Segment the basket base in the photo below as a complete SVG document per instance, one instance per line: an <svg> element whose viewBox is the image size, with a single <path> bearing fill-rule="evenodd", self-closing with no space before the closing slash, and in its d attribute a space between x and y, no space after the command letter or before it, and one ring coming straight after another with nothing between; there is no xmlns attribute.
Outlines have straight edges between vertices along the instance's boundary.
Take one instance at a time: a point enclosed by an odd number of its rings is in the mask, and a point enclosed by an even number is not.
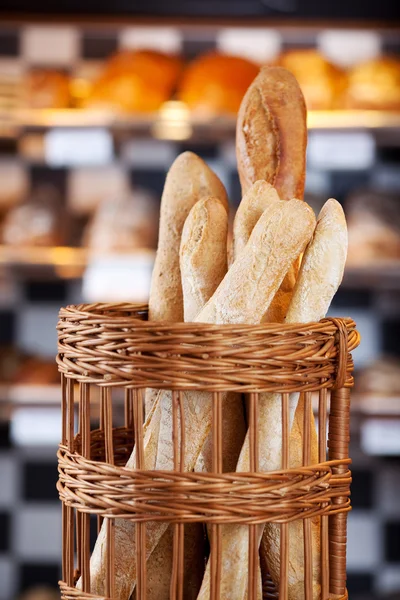
<svg viewBox="0 0 400 600"><path fill-rule="evenodd" d="M61 581L60 580L59 585L61 593L61 600L116 600L103 596L94 595L92 594L83 592L73 587L68 586L65 582ZM266 595L264 595L264 600L279 600L279 597L276 592L266 590ZM329 598L323 600L348 600L347 590L345 596L334 595L330 595Z"/></svg>

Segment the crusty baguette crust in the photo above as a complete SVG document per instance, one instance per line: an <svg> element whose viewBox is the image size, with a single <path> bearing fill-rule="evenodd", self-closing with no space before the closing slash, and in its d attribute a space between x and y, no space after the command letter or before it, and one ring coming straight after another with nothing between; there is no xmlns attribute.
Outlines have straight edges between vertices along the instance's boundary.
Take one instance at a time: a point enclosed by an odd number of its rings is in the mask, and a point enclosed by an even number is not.
<svg viewBox="0 0 400 600"><path fill-rule="evenodd" d="M264 180L273 185L282 201L294 198L303 199L304 189L307 134L305 99L295 78L289 71L280 67L263 67L245 94L238 115L236 135L236 148L238 169L243 195L256 180Z"/></svg>
<svg viewBox="0 0 400 600"><path fill-rule="evenodd" d="M239 255L210 301L206 305L197 319L212 323L260 323L290 266L303 250L311 237L315 226L315 218L313 212L307 204L298 200L292 200L288 202L277 202L272 205L270 210L265 211L257 223L243 252Z"/></svg>
<svg viewBox="0 0 400 600"><path fill-rule="evenodd" d="M182 284L184 305L184 321L189 322L193 321L217 288L227 271L227 247L228 217L227 212L220 200L214 197L207 197L198 201L191 210L186 220L183 228L180 249L180 268Z"/></svg>
<svg viewBox="0 0 400 600"><path fill-rule="evenodd" d="M335 199L329 199L322 208L319 214L316 228L311 242L305 252L289 309L285 321L290 323L299 322L317 321L325 317L333 297L342 281L347 254L348 240L345 215L341 206Z"/></svg>
<svg viewBox="0 0 400 600"><path fill-rule="evenodd" d="M235 260L246 245L257 222L265 210L267 210L271 204L280 200L278 194L272 185L263 180L259 180L252 185L242 199L236 213L233 225L233 260Z"/></svg>
<svg viewBox="0 0 400 600"><path fill-rule="evenodd" d="M204 196L216 196L223 204L227 210L228 206L226 192L222 183L201 158L190 152L185 152L176 158L167 175L161 202L158 248L153 271L149 302L149 320L155 320L173 322L183 322L183 300L179 262L179 250L182 230L187 216L194 204Z"/></svg>

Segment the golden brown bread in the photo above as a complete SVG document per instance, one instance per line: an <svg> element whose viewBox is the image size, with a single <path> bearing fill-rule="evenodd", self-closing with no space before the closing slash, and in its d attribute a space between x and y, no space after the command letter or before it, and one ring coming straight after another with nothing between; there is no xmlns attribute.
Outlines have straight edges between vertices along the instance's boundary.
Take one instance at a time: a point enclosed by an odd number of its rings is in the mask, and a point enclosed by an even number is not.
<svg viewBox="0 0 400 600"><path fill-rule="evenodd" d="M179 250L182 230L186 219L191 209L198 200L206 196L215 196L221 201L226 209L228 205L226 193L224 187L218 178L205 163L202 159L190 152L185 152L176 159L168 172L162 197L161 203L158 248L152 278L149 303L149 319L172 322L178 322L183 321L183 301L179 261Z"/></svg>
<svg viewBox="0 0 400 600"><path fill-rule="evenodd" d="M300 86L306 102L307 108L315 110L325 110L337 108L338 100L342 95L346 82L346 77L344 72L339 68L328 61L318 50L309 48L299 48L286 51L279 58L279 65L289 70L296 78Z"/></svg>
<svg viewBox="0 0 400 600"><path fill-rule="evenodd" d="M154 50L121 50L109 58L99 78L94 82L87 101L87 106L104 106L129 112L146 112L157 110L163 102L169 99L178 79L183 64L179 57L158 52Z"/></svg>
<svg viewBox="0 0 400 600"><path fill-rule="evenodd" d="M294 76L288 71L280 67L264 67L248 89L243 99L238 116L236 134L236 148L238 169L243 195L256 180L264 180L273 185L282 201L294 198L302 199L304 191L307 132L305 102L299 86Z"/></svg>
<svg viewBox="0 0 400 600"><path fill-rule="evenodd" d="M345 108L354 109L391 110L396 111L400 111L400 61L398 57L383 56L362 63L352 68L348 74L348 81L343 101Z"/></svg>
<svg viewBox="0 0 400 600"><path fill-rule="evenodd" d="M234 56L224 55L212 52L202 55L190 63L184 72L178 91L179 98L188 105L191 110L205 115L231 113L236 114L246 90L258 73L258 66L246 59Z"/></svg>

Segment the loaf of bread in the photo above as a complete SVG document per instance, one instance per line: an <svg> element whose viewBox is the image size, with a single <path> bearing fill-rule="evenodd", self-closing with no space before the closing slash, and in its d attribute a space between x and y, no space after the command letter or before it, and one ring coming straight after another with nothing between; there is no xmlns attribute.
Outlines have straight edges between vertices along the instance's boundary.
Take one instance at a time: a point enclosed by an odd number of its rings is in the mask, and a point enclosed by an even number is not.
<svg viewBox="0 0 400 600"><path fill-rule="evenodd" d="M346 75L341 69L328 61L317 49L305 48L296 48L284 52L279 58L279 64L290 71L296 78L304 95L306 103L308 109L317 110L326 110L338 108L338 102L342 95L346 84Z"/></svg>
<svg viewBox="0 0 400 600"><path fill-rule="evenodd" d="M205 322L216 323L260 323L291 264L288 260L292 256L294 261L304 249L314 230L315 218L311 209L304 202L297 200L286 202L278 202L271 206L270 210L265 211L257 223L243 252L239 255L210 301L206 305L200 315ZM243 318L244 314L250 316L248 321Z"/></svg>
<svg viewBox="0 0 400 600"><path fill-rule="evenodd" d="M256 180L265 180L276 188L280 199L287 200L294 198L302 199L304 192L307 131L305 102L299 86L294 76L288 71L280 67L264 67L248 89L243 99L238 116L236 134L236 150L239 176L243 195Z"/></svg>
<svg viewBox="0 0 400 600"><path fill-rule="evenodd" d="M178 98L186 103L194 113L206 116L220 114L236 114L246 90L258 73L258 65L244 58L211 52L200 56L190 63L184 72L178 91Z"/></svg>
<svg viewBox="0 0 400 600"><path fill-rule="evenodd" d="M227 210L227 198L224 186L202 159L190 152L183 152L174 162L167 175L161 202L158 247L152 278L149 303L149 320L155 320L173 322L183 321L183 300L179 262L179 252L182 230L186 219L191 209L197 201L206 196L213 196L218 198Z"/></svg>
<svg viewBox="0 0 400 600"><path fill-rule="evenodd" d="M400 111L400 59L396 56L380 56L356 65L348 72L346 89L343 95L343 102L344 108L351 109Z"/></svg>
<svg viewBox="0 0 400 600"><path fill-rule="evenodd" d="M177 82L182 66L182 61L178 56L165 54L154 50L138 50L126 49L118 52L108 59L100 76L93 84L87 102L88 107L102 107L130 112L150 112L159 109L162 103L169 99Z"/></svg>
<svg viewBox="0 0 400 600"><path fill-rule="evenodd" d="M287 319L291 323L317 321L324 317L342 278L346 256L347 240L346 224L343 212L339 203L331 199L325 204L320 213L312 241L305 252ZM246 587L248 567L248 526L231 525L222 527L222 588L226 597L235 600L243 600ZM262 472L281 469L282 432L282 407L280 394L261 394L259 398L259 467ZM303 535L301 523L296 522L289 525L289 600L300 600L304 599L304 587ZM276 585L279 585L279 566L280 550L279 527L273 524L266 524L264 537L267 550L269 571ZM318 527L315 522L312 527L313 550L313 599L318 600L320 595L319 576L320 572L319 555L319 538ZM238 471L249 471L249 441L247 435L237 466ZM301 432L294 430L290 442L294 461L296 456L295 447L298 461L303 438ZM292 428L299 395L295 393L289 397L289 423ZM207 567L199 598L203 600L208 599L209 577L209 567ZM317 450L316 435L311 436L313 446L311 455L315 456ZM306 299L312 293L312 299L308 304ZM300 422L304 413L300 410L299 414Z"/></svg>

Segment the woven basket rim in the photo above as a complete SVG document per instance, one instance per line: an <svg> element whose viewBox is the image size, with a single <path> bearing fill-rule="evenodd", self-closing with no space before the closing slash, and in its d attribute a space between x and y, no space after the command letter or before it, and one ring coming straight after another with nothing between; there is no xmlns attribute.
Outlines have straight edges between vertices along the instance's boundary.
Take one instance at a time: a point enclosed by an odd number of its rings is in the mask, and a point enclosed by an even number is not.
<svg viewBox="0 0 400 600"><path fill-rule="evenodd" d="M333 321L342 321L349 332L355 329L356 325L355 321L350 317L331 318L327 317L320 320L306 323L272 323L250 324L215 324L191 322L183 322L175 323L164 321L147 321L148 305L143 303L89 303L67 305L59 310L59 321L83 319L101 319L104 323L115 326L128 327L130 322L132 327L155 330L162 332L191 332L195 333L208 332L223 332L229 335L233 333L266 333L283 335L288 334L298 334L302 336L309 331L320 331L328 334L335 332L336 327ZM137 314L117 315L113 314L120 312L133 313Z"/></svg>

